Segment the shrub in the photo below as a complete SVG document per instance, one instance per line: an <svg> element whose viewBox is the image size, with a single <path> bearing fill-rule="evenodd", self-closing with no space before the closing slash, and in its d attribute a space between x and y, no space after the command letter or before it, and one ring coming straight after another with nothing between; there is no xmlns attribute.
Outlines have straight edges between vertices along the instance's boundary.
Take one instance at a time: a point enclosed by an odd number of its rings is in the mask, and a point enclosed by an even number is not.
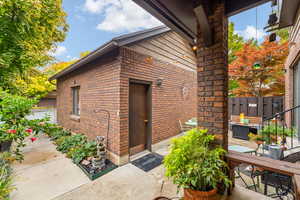
<svg viewBox="0 0 300 200"><path fill-rule="evenodd" d="M0 142L13 141L16 143L16 147L14 151L15 156L19 160L23 160L23 155L20 149L25 146L24 139L32 133L32 129L28 128L25 122L26 121L25 116L29 114L33 105L37 103L37 101L33 99L29 99L25 97L14 95L9 94L3 91L0 91L0 121L4 123L0 127Z"/></svg>
<svg viewBox="0 0 300 200"><path fill-rule="evenodd" d="M217 187L217 184L222 184L229 188L230 183L231 183L226 173L228 169L226 162L221 159L225 155L226 151L219 147L212 149L208 147L214 140L214 136L207 134L207 130L202 130L194 129L187 132L187 134L181 137L173 139L172 141L170 154L167 155L164 160L164 165L166 168L166 177L172 177L174 183L178 185L178 187L187 188L203 191L208 191Z"/></svg>
<svg viewBox="0 0 300 200"><path fill-rule="evenodd" d="M60 138L56 141L57 146L57 150L63 152L63 153L67 153L71 148L74 148L82 145L86 143L87 141L87 137L85 135L79 134L75 134L77 135L68 136L64 136Z"/></svg>
<svg viewBox="0 0 300 200"><path fill-rule="evenodd" d="M71 148L70 150L67 154L68 157L72 158L73 162L77 164L81 162L84 159L88 157L91 157L96 156L97 152L97 145L95 141L90 141L92 142L88 142L80 146L74 147L76 148Z"/></svg>
<svg viewBox="0 0 300 200"><path fill-rule="evenodd" d="M15 155L16 159L20 161L23 160L23 154L21 150L21 148L25 146L24 139L27 137L31 134L32 130L30 129L29 129L21 124L11 125L5 124L1 124L0 127L0 144L1 142L10 141L14 141L16 144L15 148L13 152Z"/></svg>
<svg viewBox="0 0 300 200"><path fill-rule="evenodd" d="M0 153L0 199L3 200L8 200L9 198L9 194L15 189L12 184L12 169L10 165L11 157L12 156L8 153Z"/></svg>
<svg viewBox="0 0 300 200"><path fill-rule="evenodd" d="M30 99L22 96L12 95L2 91L0 93L0 121L7 123L5 124L15 125L21 122L25 117L27 115L31 112L32 107L38 102L34 99Z"/></svg>
<svg viewBox="0 0 300 200"><path fill-rule="evenodd" d="M60 127L55 127L57 128L53 128L48 134L49 136L52 140L57 140L62 137L67 136L71 136L71 132L70 131Z"/></svg>

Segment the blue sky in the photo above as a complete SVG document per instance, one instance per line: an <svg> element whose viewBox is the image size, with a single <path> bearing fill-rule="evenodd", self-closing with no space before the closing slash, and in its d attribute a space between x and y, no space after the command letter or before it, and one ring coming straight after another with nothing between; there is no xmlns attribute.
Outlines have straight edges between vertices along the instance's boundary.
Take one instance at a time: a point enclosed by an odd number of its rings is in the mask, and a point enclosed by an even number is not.
<svg viewBox="0 0 300 200"><path fill-rule="evenodd" d="M80 57L79 56L80 52L91 51L108 41L114 37L119 35L160 25L160 22L150 15L145 11L130 0L63 0L63 6L68 15L67 20L70 28L65 41L57 45L57 49L53 54L57 59L59 61L66 61ZM256 10L255 8L239 14L230 18L235 24L235 29L237 33L248 39L256 36ZM263 32L263 27L267 24L268 16L271 12L270 4L268 3L257 8L258 18L257 30L259 42L262 40L266 33Z"/></svg>

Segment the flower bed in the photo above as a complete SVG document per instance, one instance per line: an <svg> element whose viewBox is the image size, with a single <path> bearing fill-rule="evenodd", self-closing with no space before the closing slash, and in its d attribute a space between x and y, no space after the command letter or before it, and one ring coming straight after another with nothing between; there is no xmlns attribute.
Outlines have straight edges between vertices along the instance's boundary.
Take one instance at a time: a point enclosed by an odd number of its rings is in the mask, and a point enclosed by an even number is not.
<svg viewBox="0 0 300 200"><path fill-rule="evenodd" d="M72 160L89 178L90 180L94 180L99 177L111 171L118 167L106 158L105 165L106 166L100 169L94 170L93 169L91 161L97 154L97 145L95 141L89 141L85 135L81 134L72 134L71 131L63 128L54 124L49 123L45 121L40 121L36 126L38 130L46 133L57 147L56 149L61 152L66 154L66 156Z"/></svg>

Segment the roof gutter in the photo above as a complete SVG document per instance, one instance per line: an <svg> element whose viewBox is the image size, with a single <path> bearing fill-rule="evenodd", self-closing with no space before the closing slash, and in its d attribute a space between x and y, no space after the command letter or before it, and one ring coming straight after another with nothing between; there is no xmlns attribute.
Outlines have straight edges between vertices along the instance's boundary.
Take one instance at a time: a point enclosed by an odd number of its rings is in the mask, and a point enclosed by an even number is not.
<svg viewBox="0 0 300 200"><path fill-rule="evenodd" d="M65 75L75 70L83 65L88 63L93 60L97 58L97 57L109 52L119 47L118 43L117 42L112 40L113 41L108 42L86 56L76 62L58 73L49 78L49 81L51 81L59 78L60 77Z"/></svg>

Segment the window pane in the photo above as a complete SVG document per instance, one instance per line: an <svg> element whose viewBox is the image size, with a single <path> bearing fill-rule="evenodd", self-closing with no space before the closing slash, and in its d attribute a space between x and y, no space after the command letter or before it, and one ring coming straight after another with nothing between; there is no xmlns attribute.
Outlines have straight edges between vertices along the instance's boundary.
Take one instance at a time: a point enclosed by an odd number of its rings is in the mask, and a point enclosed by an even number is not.
<svg viewBox="0 0 300 200"><path fill-rule="evenodd" d="M76 87L72 88L72 97L73 103L72 114L77 115L81 114L80 113L79 108L79 87Z"/></svg>

